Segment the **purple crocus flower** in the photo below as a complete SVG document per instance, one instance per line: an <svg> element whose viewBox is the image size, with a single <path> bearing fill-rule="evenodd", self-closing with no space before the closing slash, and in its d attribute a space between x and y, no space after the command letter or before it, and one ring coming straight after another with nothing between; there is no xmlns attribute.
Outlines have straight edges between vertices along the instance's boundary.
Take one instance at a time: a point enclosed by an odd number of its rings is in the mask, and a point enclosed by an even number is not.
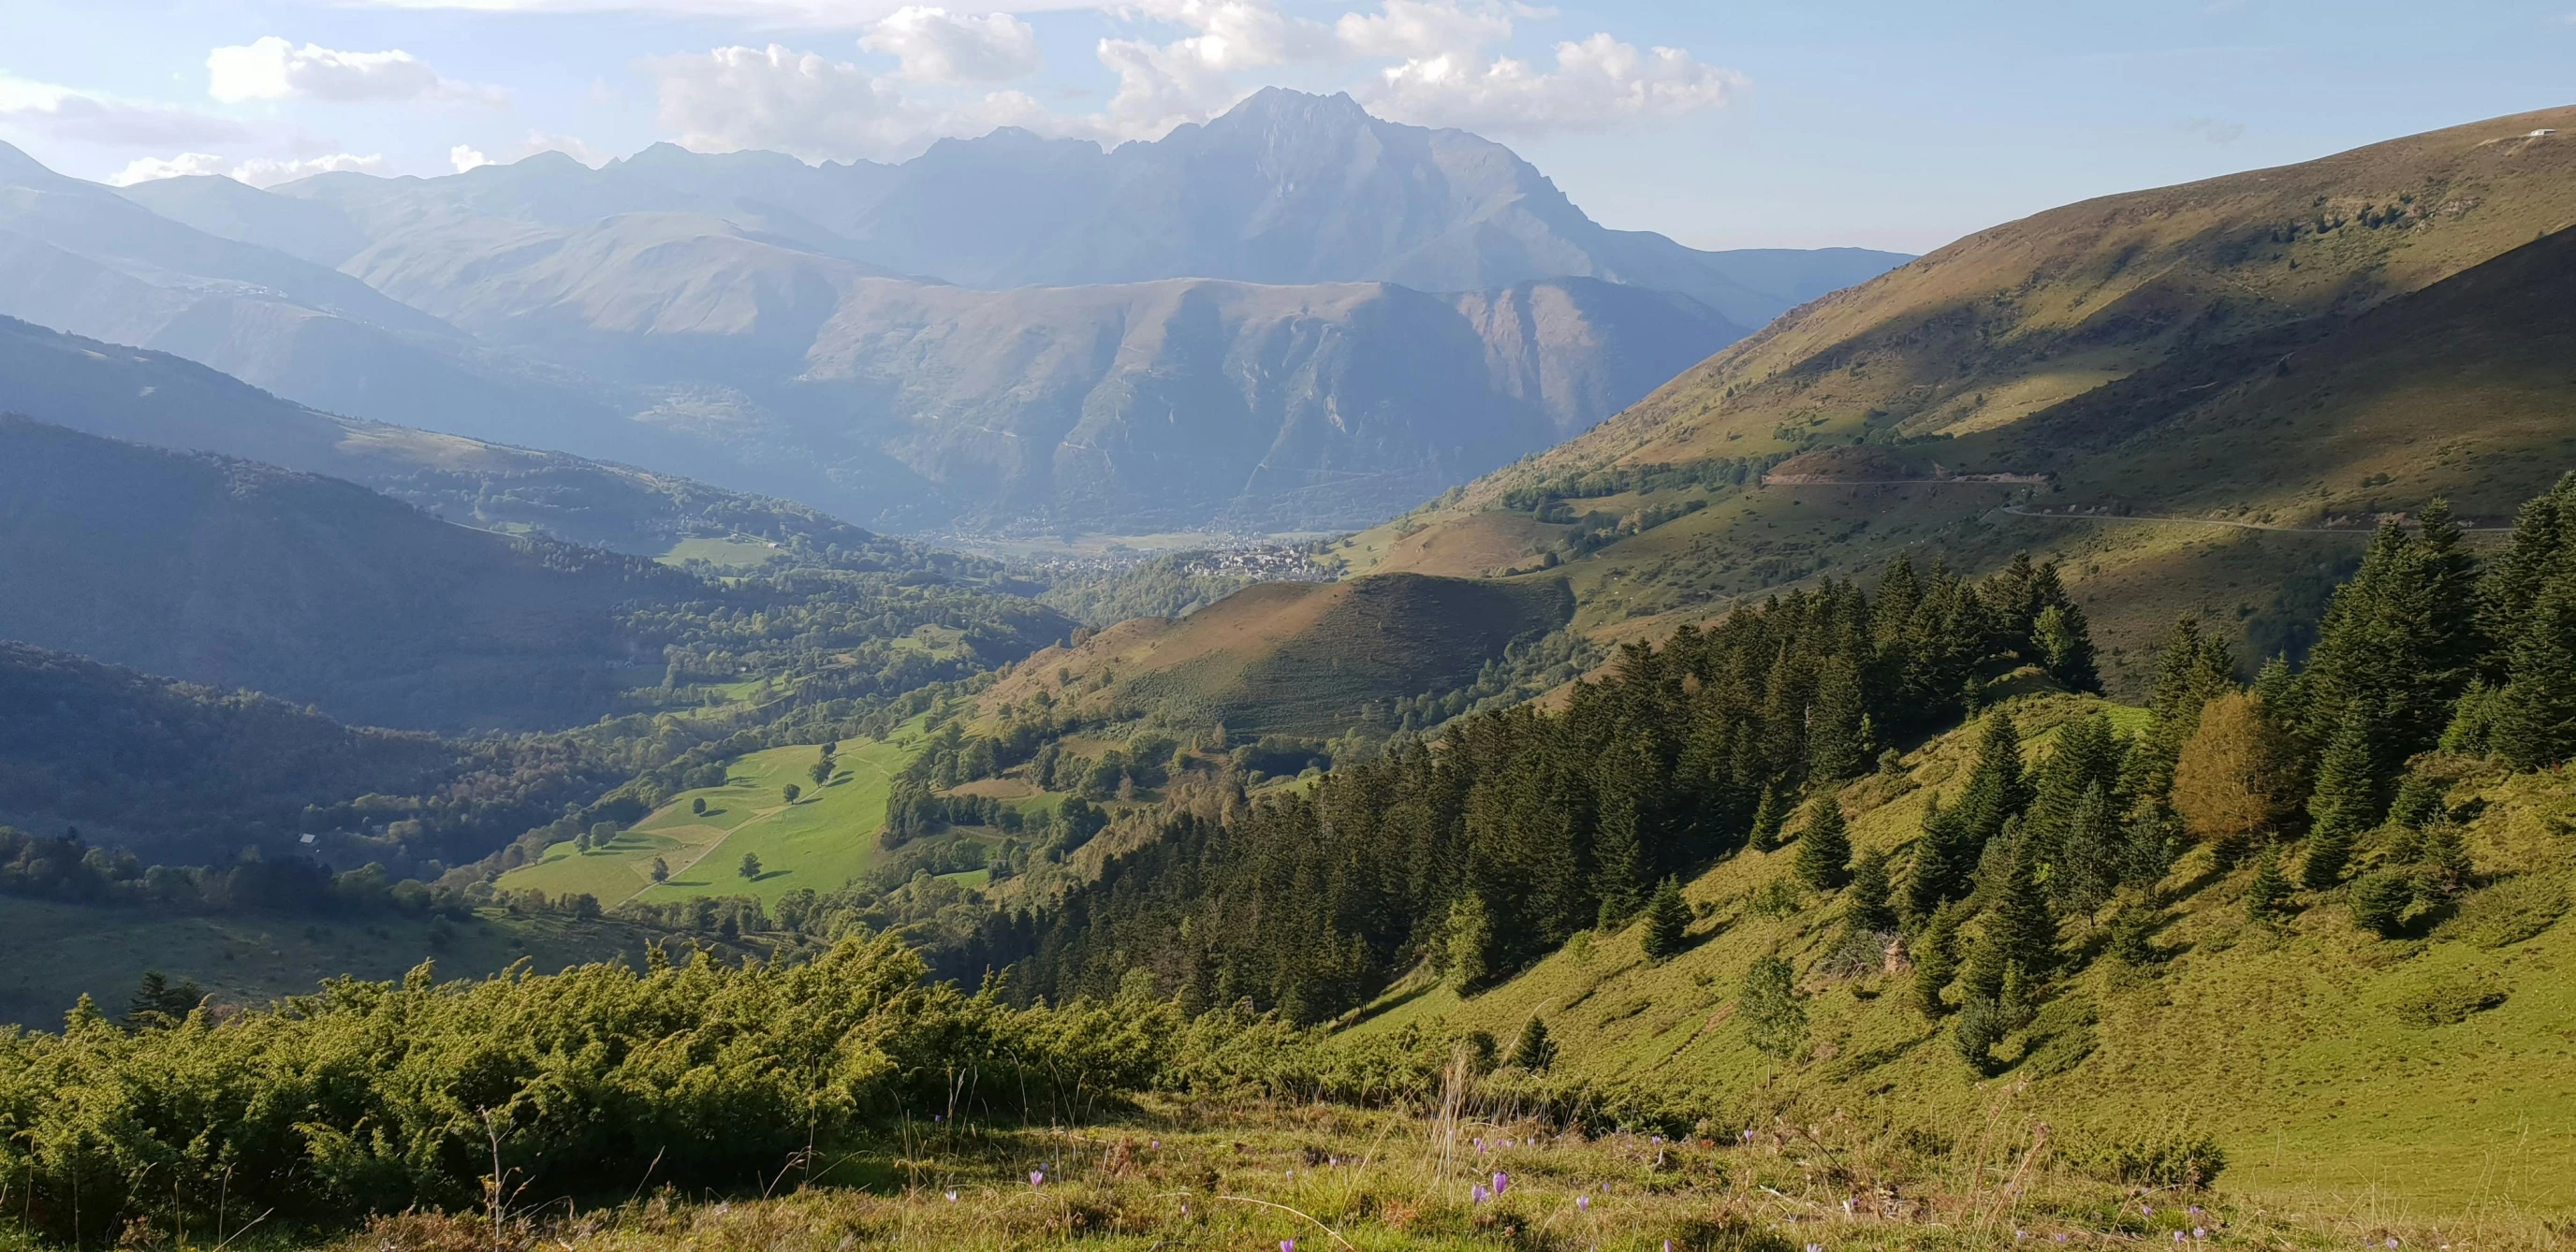
<svg viewBox="0 0 2576 1252"><path fill-rule="evenodd" d="M2204 1227L2194 1227L2192 1233L2193 1239L2203 1239L2207 1237L2207 1233Z"/></svg>
<svg viewBox="0 0 2576 1252"><path fill-rule="evenodd" d="M1504 1193L1508 1184L1508 1176L1506 1172L1498 1171L1492 1175L1492 1194L1498 1197Z"/></svg>
<svg viewBox="0 0 2576 1252"><path fill-rule="evenodd" d="M1471 1202L1477 1204L1483 1204L1488 1197L1487 1189L1482 1183L1471 1185Z"/></svg>
<svg viewBox="0 0 2576 1252"><path fill-rule="evenodd" d="M1029 1176L1030 1183L1034 1187L1042 1186L1045 1178L1044 1170L1032 1170Z"/></svg>
<svg viewBox="0 0 2576 1252"><path fill-rule="evenodd" d="M1579 1195L1576 1200L1576 1206L1579 1212L1584 1212L1588 1211L1589 1203L1589 1195Z"/></svg>
<svg viewBox="0 0 2576 1252"><path fill-rule="evenodd" d="M1280 1252L1296 1252L1296 1242L1293 1238L1280 1240Z"/></svg>

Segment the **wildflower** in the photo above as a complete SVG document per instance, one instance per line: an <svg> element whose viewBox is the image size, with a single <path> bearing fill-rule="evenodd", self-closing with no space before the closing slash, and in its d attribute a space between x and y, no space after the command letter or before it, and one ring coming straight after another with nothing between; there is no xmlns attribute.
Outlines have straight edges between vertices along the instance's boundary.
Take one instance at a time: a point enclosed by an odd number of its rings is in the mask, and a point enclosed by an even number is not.
<svg viewBox="0 0 2576 1252"><path fill-rule="evenodd" d="M2185 1236L2182 1231L2178 1230L2173 1233L2173 1241L2178 1244L2185 1242Z"/></svg>
<svg viewBox="0 0 2576 1252"><path fill-rule="evenodd" d="M1579 1212L1588 1212L1590 1199L1588 1194L1586 1195L1579 1195L1576 1200L1576 1207Z"/></svg>
<svg viewBox="0 0 2576 1252"><path fill-rule="evenodd" d="M1805 1246L1805 1252L1823 1252L1822 1245L1814 1243L1810 1243Z"/></svg>
<svg viewBox="0 0 2576 1252"><path fill-rule="evenodd" d="M1492 1176L1492 1194L1498 1197L1505 1192L1508 1183L1508 1174L1497 1170Z"/></svg>
<svg viewBox="0 0 2576 1252"><path fill-rule="evenodd" d="M1043 1185L1045 1176L1043 1170L1033 1170L1029 1176L1030 1182L1033 1187L1039 1187Z"/></svg>
<svg viewBox="0 0 2576 1252"><path fill-rule="evenodd" d="M2026 1240L2028 1236L2028 1231L2021 1229L2016 1229L2015 1234L2016 1241Z"/></svg>
<svg viewBox="0 0 2576 1252"><path fill-rule="evenodd" d="M2208 1236L2205 1228L2195 1226L2192 1231L2192 1235L2194 1239L2204 1239Z"/></svg>
<svg viewBox="0 0 2576 1252"><path fill-rule="evenodd" d="M1281 1252L1296 1252L1296 1241L1292 1238L1290 1239L1284 1239L1280 1241L1280 1248Z"/></svg>
<svg viewBox="0 0 2576 1252"><path fill-rule="evenodd" d="M947 1201L953 1203L958 1200L958 1192L953 1189L945 1191L945 1197Z"/></svg>
<svg viewBox="0 0 2576 1252"><path fill-rule="evenodd" d="M1488 1197L1487 1189L1482 1183L1471 1185L1471 1202L1477 1204L1483 1204Z"/></svg>
<svg viewBox="0 0 2576 1252"><path fill-rule="evenodd" d="M2064 1232L2060 1232L2054 1235L2054 1241L2060 1243L2064 1243L2068 1241L2068 1237Z"/></svg>

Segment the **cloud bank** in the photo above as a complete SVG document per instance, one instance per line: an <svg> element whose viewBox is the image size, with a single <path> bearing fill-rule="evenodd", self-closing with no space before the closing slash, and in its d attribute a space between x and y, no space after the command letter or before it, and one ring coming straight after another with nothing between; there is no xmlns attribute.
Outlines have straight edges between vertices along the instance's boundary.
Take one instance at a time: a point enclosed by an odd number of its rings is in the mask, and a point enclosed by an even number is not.
<svg viewBox="0 0 2576 1252"><path fill-rule="evenodd" d="M1043 68L1033 29L1007 12L966 17L933 7L901 7L866 28L857 49L898 60L890 73L776 43L657 58L644 64L655 81L663 132L693 149L771 148L811 159L904 159L942 136L978 134L1000 124L1109 143L1150 138L1218 114L1257 87L1259 72L1293 67L1305 76L1341 76L1363 105L1391 120L1511 136L1590 130L1721 107L1744 87L1741 76L1672 47L1639 48L1604 32L1556 44L1549 64L1534 64L1499 53L1529 10L1476 0L1389 0L1324 21L1295 16L1271 0L1130 0L1106 12L1164 35L1100 38L1093 54L1118 82L1106 105L1092 113L1056 113L1023 91L994 90L979 97L941 88L996 86L1033 76Z"/></svg>
<svg viewBox="0 0 2576 1252"><path fill-rule="evenodd" d="M389 102L434 98L499 99L497 89L471 86L450 81L410 54L398 49L379 52L348 52L307 43L299 48L282 38L268 35L246 45L215 47L207 58L210 97L222 103L308 99L334 103Z"/></svg>

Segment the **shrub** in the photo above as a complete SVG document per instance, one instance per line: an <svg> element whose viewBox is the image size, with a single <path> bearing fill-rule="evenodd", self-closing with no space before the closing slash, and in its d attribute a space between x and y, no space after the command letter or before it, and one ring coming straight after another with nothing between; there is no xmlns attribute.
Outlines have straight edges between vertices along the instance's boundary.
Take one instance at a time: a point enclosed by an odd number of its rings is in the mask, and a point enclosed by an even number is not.
<svg viewBox="0 0 2576 1252"><path fill-rule="evenodd" d="M2383 870L2356 880L2350 887L2350 915L2356 925L2383 938L2393 938L2403 932L2405 911L2413 904L2413 885L2406 873L2390 870Z"/></svg>
<svg viewBox="0 0 2576 1252"><path fill-rule="evenodd" d="M2219 1176L2227 1162L2223 1151L2210 1133L2169 1126L2141 1132L2111 1132L2087 1136L2071 1136L2062 1149L2064 1158L2080 1172L2103 1181L2134 1186L2205 1187Z"/></svg>

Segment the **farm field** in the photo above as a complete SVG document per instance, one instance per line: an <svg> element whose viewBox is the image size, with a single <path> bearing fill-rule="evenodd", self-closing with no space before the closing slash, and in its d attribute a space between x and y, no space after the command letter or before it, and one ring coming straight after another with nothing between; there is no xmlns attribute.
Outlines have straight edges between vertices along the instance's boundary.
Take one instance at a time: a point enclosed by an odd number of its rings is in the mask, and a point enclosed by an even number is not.
<svg viewBox="0 0 2576 1252"><path fill-rule="evenodd" d="M807 773L819 755L820 744L792 745L749 754L730 763L725 786L687 791L601 847L582 853L569 841L550 846L541 860L504 875L496 885L506 889L593 894L605 909L630 900L669 902L705 895L750 895L768 903L800 887L827 892L859 876L873 863L893 778L920 751L925 736L911 724L885 741L847 741L838 746L836 773L819 788ZM762 873L754 880L738 874L745 853L758 857ZM650 870L658 857L670 871L667 881L656 885ZM794 804L784 801L784 787L792 782L803 792Z"/></svg>

